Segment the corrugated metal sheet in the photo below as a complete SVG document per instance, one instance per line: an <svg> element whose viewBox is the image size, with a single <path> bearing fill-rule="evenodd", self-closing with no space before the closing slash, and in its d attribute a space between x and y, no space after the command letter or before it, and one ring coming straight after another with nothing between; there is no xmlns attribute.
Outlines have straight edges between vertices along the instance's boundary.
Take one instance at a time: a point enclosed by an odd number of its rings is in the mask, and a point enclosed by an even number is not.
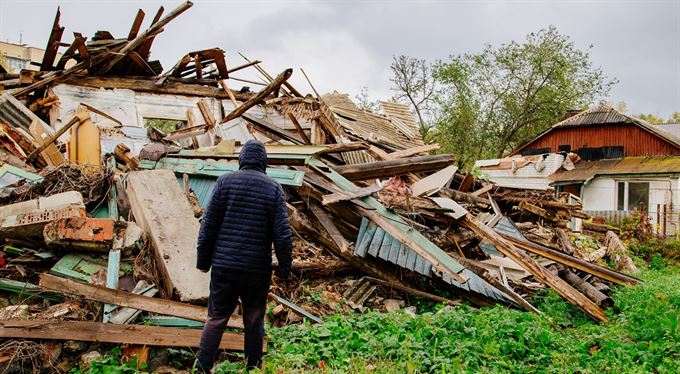
<svg viewBox="0 0 680 374"><path fill-rule="evenodd" d="M38 121L42 126L45 132L50 135L54 133L54 130L46 124L38 117L10 94L9 93L0 94L0 121L1 121L15 128L20 128L30 134L29 127L33 121Z"/></svg>
<svg viewBox="0 0 680 374"><path fill-rule="evenodd" d="M680 137L680 123L665 123L667 124L663 124L655 125L657 128L674 136L679 137Z"/></svg>
<svg viewBox="0 0 680 374"><path fill-rule="evenodd" d="M575 164L575 168L569 171L565 170L561 170L554 174L550 178L554 183L575 182L587 181L599 175L650 174L680 174L680 156L657 156L655 157L628 157L620 159L589 161L582 161Z"/></svg>
<svg viewBox="0 0 680 374"><path fill-rule="evenodd" d="M408 247L404 245L366 218L363 217L355 247L355 255L363 258L367 255L385 260L407 269L417 272L425 276L429 277L433 276L432 265ZM441 278L446 282L456 287L483 295L493 300L499 301L504 303L513 304L513 301L501 291L489 284L484 280L468 269L464 269L461 273L469 277L468 281L463 284L461 284L445 275Z"/></svg>
<svg viewBox="0 0 680 374"><path fill-rule="evenodd" d="M201 208L206 208L211 196L212 196L212 192L217 181L217 177L203 176L195 175L189 176L189 185L190 189L194 192L198 199ZM178 174L177 179L181 189L183 187L183 176Z"/></svg>
<svg viewBox="0 0 680 374"><path fill-rule="evenodd" d="M225 162L196 159L166 158L166 157L156 162L148 160L140 160L139 169L149 170L156 169L167 169L172 170L176 173L185 173L195 175L218 177L223 174L231 172L237 171L239 167L238 164ZM269 167L266 171L267 175L274 179L283 185L300 186L304 178L304 172L300 171Z"/></svg>

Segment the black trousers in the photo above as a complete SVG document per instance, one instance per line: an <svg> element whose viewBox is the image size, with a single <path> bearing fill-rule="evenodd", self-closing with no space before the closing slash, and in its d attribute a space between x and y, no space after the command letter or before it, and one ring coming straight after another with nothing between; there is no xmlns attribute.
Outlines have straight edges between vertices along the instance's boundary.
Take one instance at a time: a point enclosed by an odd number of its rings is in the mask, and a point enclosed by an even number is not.
<svg viewBox="0 0 680 374"><path fill-rule="evenodd" d="M271 281L271 274L254 273L212 268L211 274L210 293L208 307L208 317L202 333L198 358L199 368L206 372L212 369L227 322L234 311L240 297L243 309L243 319L245 331L244 342L244 351L248 367L257 367L261 365L264 334L264 318L266 307L266 303Z"/></svg>

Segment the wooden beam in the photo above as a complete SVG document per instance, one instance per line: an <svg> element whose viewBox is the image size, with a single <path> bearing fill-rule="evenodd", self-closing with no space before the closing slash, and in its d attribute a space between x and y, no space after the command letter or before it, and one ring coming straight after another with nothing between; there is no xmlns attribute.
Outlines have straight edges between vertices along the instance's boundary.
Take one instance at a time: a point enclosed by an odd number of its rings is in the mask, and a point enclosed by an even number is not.
<svg viewBox="0 0 680 374"><path fill-rule="evenodd" d="M299 97L305 97L301 93L294 88L289 82L283 82L284 87L285 87L290 91L292 95ZM266 72L262 67L257 64L254 64L255 68L263 75L264 75L266 79L273 83L274 80L271 75ZM245 59L248 63L249 63L253 62L239 52L239 55ZM292 69L291 72L292 74Z"/></svg>
<svg viewBox="0 0 680 374"><path fill-rule="evenodd" d="M472 216L468 214L457 221L463 226L473 231L478 235L492 243L503 254L517 263L533 275L538 280L554 289L560 295L583 311L596 321L607 322L607 318L602 309L555 274L548 271L527 254L516 247L509 241L482 223L478 221Z"/></svg>
<svg viewBox="0 0 680 374"><path fill-rule="evenodd" d="M350 165L337 166L332 168L346 178L352 180L360 180L380 178L384 178L411 173L433 171L439 170L452 164L455 160L451 155L442 155L412 157L394 160L380 161L369 163Z"/></svg>
<svg viewBox="0 0 680 374"><path fill-rule="evenodd" d="M169 81L161 86L157 86L154 79L113 77L100 77L94 76L74 75L63 80L64 83L83 87L111 89L129 89L138 92L147 92L161 94L170 94L188 96L211 97L222 99L230 99L229 95L223 89L216 87L203 86L203 85ZM255 95L252 93L243 94L236 91L232 91L232 94L237 100L246 101Z"/></svg>
<svg viewBox="0 0 680 374"><path fill-rule="evenodd" d="M40 281L39 286L46 290L66 293L82 297L88 300L96 301L126 307L132 308L159 314L173 316L203 322L207 320L207 308L197 306L170 300L148 297L114 289L112 289L63 278L49 274L45 273L40 275ZM239 317L235 319L233 315L227 326L231 328L243 328L243 320Z"/></svg>
<svg viewBox="0 0 680 374"><path fill-rule="evenodd" d="M272 134L276 137L287 140L299 145L304 144L304 142L294 134L286 130L281 129L269 123L263 119L247 114L243 114L242 118L246 120L250 123L254 125L257 129L262 131L265 135Z"/></svg>
<svg viewBox="0 0 680 374"><path fill-rule="evenodd" d="M68 340L120 344L129 344L168 347L199 347L202 330L196 329L190 329L124 324L106 324L98 322L47 320L0 320L0 338L13 338L51 340ZM225 331L219 349L238 351L243 351L243 335Z"/></svg>
<svg viewBox="0 0 680 374"><path fill-rule="evenodd" d="M164 30L162 29L156 33L142 43L136 51L147 60L150 54L150 50L156 35ZM152 20L151 25L157 23L161 18L165 10L163 6L160 6Z"/></svg>
<svg viewBox="0 0 680 374"><path fill-rule="evenodd" d="M581 292L588 297L598 305L604 308L612 307L614 303L612 299L598 290L592 285L579 277L579 276L567 269L561 269L559 272L560 277L561 277L566 281Z"/></svg>
<svg viewBox="0 0 680 374"><path fill-rule="evenodd" d="M205 123L208 127L208 129L212 128L215 126L216 122L214 115L207 102L204 98L203 98L199 100L197 105Z"/></svg>
<svg viewBox="0 0 680 374"><path fill-rule="evenodd" d="M421 153L425 153L440 149L439 143L432 143L434 144L429 144L421 146L414 147L400 151L389 153L387 155L387 159L396 159L414 156Z"/></svg>
<svg viewBox="0 0 680 374"><path fill-rule="evenodd" d="M289 118L295 127L298 133L303 140L305 144L310 145L312 144L309 138L306 134L302 128L300 124L295 117L293 113L289 112L288 115Z"/></svg>
<svg viewBox="0 0 680 374"><path fill-rule="evenodd" d="M435 301L443 303L448 305L455 306L459 306L463 304L459 301L452 300L436 295L418 290L410 287L406 287L395 284L379 279L371 277L364 277L368 280L374 283L377 283L381 285L408 293L418 297Z"/></svg>
<svg viewBox="0 0 680 374"><path fill-rule="evenodd" d="M47 148L62 135L71 128L74 124L83 122L89 118L88 114L80 112L75 114L65 125L58 130L48 139L30 154L26 158L27 161L31 161Z"/></svg>
<svg viewBox="0 0 680 374"><path fill-rule="evenodd" d="M40 65L40 71L50 71L54 70L53 64L58 52L59 45L65 28L60 26L60 7L58 7L55 17L50 35L44 52L43 59Z"/></svg>
<svg viewBox="0 0 680 374"><path fill-rule="evenodd" d="M132 25L128 36L128 40L132 40L137 36L144 18L145 16L145 12L141 9L139 9L134 20Z"/></svg>
<svg viewBox="0 0 680 374"><path fill-rule="evenodd" d="M491 206L491 201L488 199L472 195L472 194L448 188L441 189L439 193L456 201L470 204L474 204L487 206Z"/></svg>
<svg viewBox="0 0 680 374"><path fill-rule="evenodd" d="M128 54L133 51L148 39L160 32L162 28L193 5L189 0L179 6L167 15L153 24L146 30L129 42L98 70L99 74L104 74L125 58Z"/></svg>
<svg viewBox="0 0 680 374"><path fill-rule="evenodd" d="M524 201L519 204L519 209L533 214L539 217L554 223L557 219L554 213L553 213L535 205L525 201Z"/></svg>
<svg viewBox="0 0 680 374"><path fill-rule="evenodd" d="M232 73L257 64L261 63L262 62L258 60L254 60L254 61L249 62L227 70L227 73L230 74Z"/></svg>
<svg viewBox="0 0 680 374"><path fill-rule="evenodd" d="M349 152L353 151L364 150L368 149L368 144L362 141L358 141L356 142L342 143L334 144L330 144L326 145L324 149L316 153L316 155L335 153Z"/></svg>
<svg viewBox="0 0 680 374"><path fill-rule="evenodd" d="M596 276L602 279L623 285L628 284L637 284L642 281L636 278L580 259L538 244L521 240L505 234L499 233L502 237L511 242L517 247L525 250L540 256L574 268Z"/></svg>
<svg viewBox="0 0 680 374"><path fill-rule="evenodd" d="M219 123L224 123L243 115L247 110L263 101L266 97L279 88L292 74L293 70L289 68L285 70L280 74L268 85L252 97L236 108L223 119Z"/></svg>
<svg viewBox="0 0 680 374"><path fill-rule="evenodd" d="M383 189L383 185L375 184L370 186L357 189L358 190L352 192L348 191L337 192L326 195L323 196L322 205L326 205L348 200L354 200L352 199L368 196Z"/></svg>

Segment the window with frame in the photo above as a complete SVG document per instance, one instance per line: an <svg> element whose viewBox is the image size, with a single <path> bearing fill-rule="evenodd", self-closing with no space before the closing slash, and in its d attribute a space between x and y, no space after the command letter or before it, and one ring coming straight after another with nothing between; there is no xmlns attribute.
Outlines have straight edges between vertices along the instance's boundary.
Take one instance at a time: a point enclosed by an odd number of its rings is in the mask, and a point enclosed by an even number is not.
<svg viewBox="0 0 680 374"><path fill-rule="evenodd" d="M617 210L623 210L628 211L637 210L643 212L647 212L649 209L649 197L650 187L649 182L617 182Z"/></svg>

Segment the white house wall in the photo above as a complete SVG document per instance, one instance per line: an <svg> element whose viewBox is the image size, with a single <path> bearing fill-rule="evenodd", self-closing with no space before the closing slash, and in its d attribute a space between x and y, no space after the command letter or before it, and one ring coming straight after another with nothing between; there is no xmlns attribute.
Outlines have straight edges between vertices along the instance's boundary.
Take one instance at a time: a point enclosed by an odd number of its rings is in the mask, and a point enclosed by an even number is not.
<svg viewBox="0 0 680 374"><path fill-rule="evenodd" d="M82 103L87 104L113 117L126 126L144 127L144 118L160 118L187 121L187 110L192 110L198 123L203 123L197 104L201 97L146 93L125 89L113 89L93 88L62 84L51 87L50 94L59 97L59 104L53 108L50 114L50 125L55 129L59 129L75 114ZM214 116L218 120L222 118L221 100L206 97L205 99ZM90 111L90 116L96 124L106 126L118 126L116 122ZM208 134L197 137L200 145L212 145L213 134ZM68 133L63 136L68 139Z"/></svg>
<svg viewBox="0 0 680 374"><path fill-rule="evenodd" d="M628 211L623 211L617 212L617 202L618 197L617 182L650 182L649 201L649 207L648 212L651 223L656 226L657 224L657 207L666 206L667 216L667 233L673 233L677 231L678 221L678 208L680 208L680 195L679 182L678 178L670 177L660 177L646 178L642 176L638 177L615 178L607 177L597 177L584 187L583 194L583 202L584 210L594 215L601 215L613 220L627 214L634 209L630 206Z"/></svg>
<svg viewBox="0 0 680 374"><path fill-rule="evenodd" d="M605 177L597 177L584 186L583 195L583 202L584 210L593 211L601 211L616 210L617 206L616 183L614 179Z"/></svg>

